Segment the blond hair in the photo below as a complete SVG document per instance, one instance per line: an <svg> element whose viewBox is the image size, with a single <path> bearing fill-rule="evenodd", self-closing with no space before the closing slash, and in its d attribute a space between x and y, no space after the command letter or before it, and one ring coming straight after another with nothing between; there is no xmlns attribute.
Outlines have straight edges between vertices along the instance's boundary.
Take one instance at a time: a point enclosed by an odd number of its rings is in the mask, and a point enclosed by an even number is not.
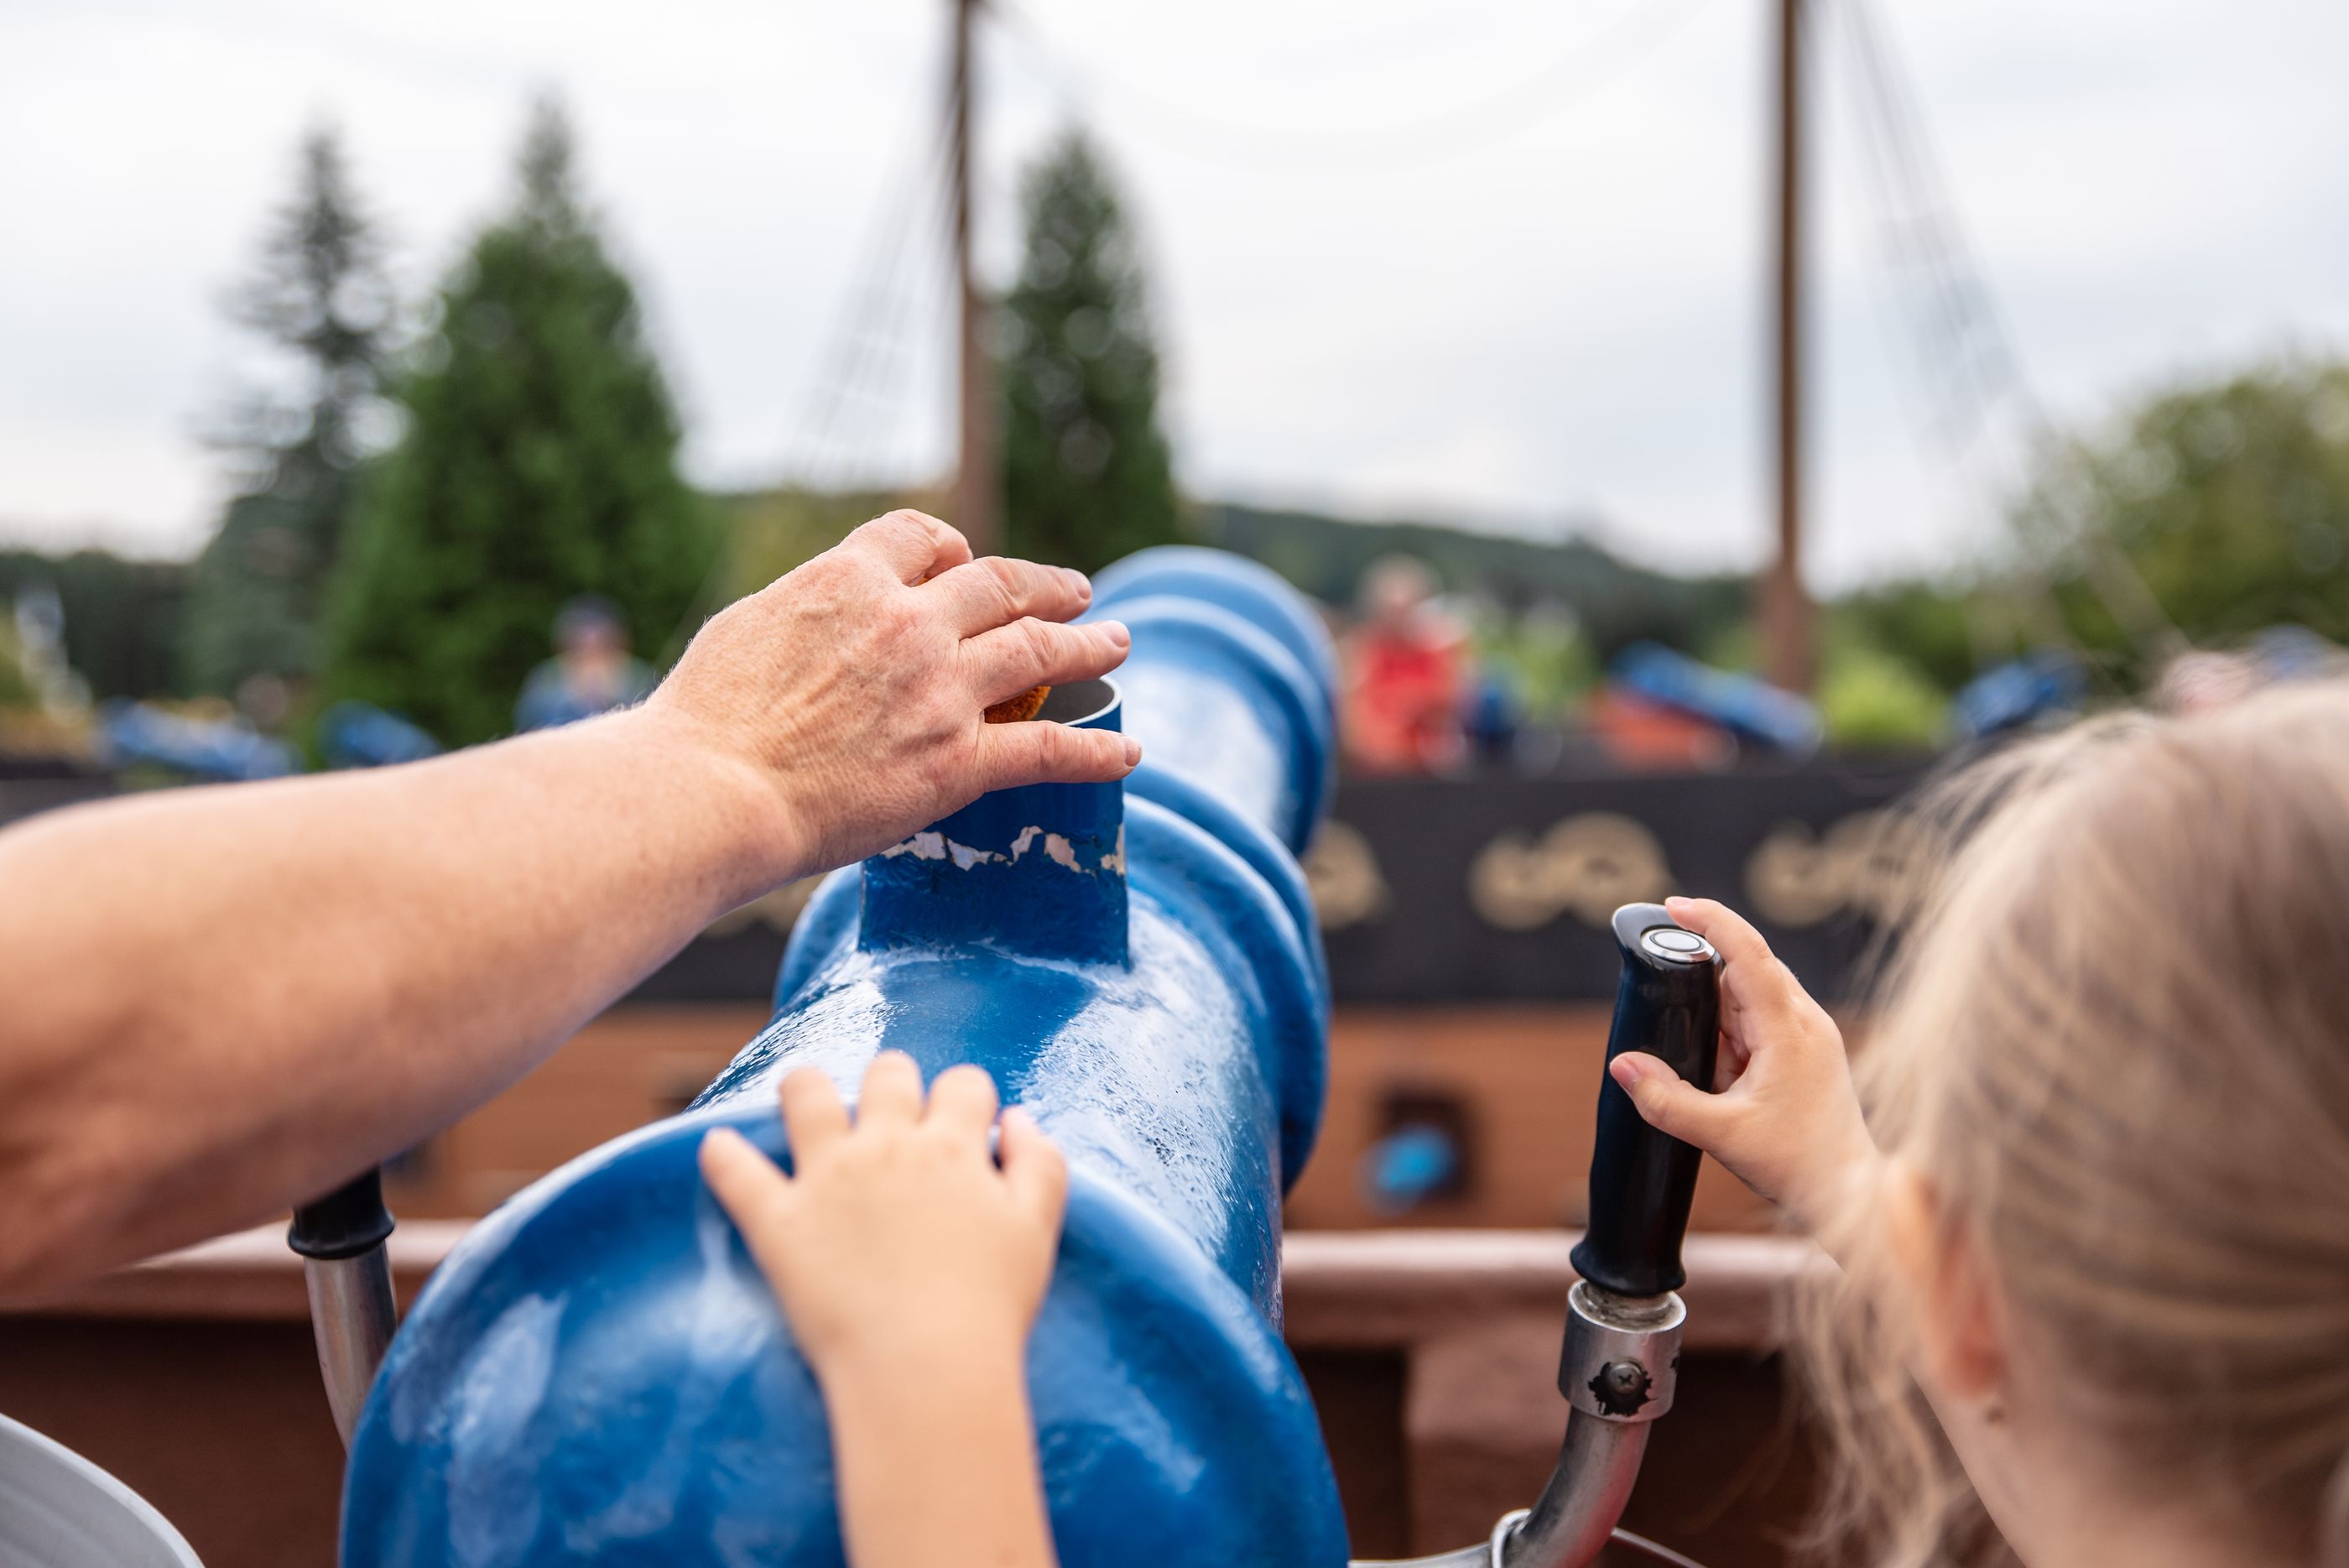
<svg viewBox="0 0 2349 1568"><path fill-rule="evenodd" d="M1856 1068L1870 1127L1881 1147L1931 1184L1946 1241L1962 1239L1986 1262L2008 1319L2061 1377L2062 1407L2095 1442L2105 1465L2157 1500L2210 1500L2217 1527L2273 1535L2263 1549L2342 1563L2349 1521L2349 685L2325 681L2186 719L2106 719L2013 751L1958 777L1917 820L1959 848L1916 897ZM1895 1568L2007 1560L1909 1377L1914 1326L1890 1310L1884 1243L1857 1200L1828 1222L1847 1270L1815 1282L1799 1305L1800 1349L1833 1453L1822 1536Z"/></svg>

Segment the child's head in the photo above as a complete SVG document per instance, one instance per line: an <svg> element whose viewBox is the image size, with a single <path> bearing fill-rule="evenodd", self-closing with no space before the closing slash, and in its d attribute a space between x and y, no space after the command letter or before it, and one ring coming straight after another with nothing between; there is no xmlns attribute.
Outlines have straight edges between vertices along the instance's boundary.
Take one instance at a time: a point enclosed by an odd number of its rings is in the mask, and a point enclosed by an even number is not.
<svg viewBox="0 0 2349 1568"><path fill-rule="evenodd" d="M1944 795L1944 812L1971 830L1906 935L1856 1069L1871 1127L1895 1170L1885 1203L1843 1216L1838 1244L1854 1267L1809 1304L1810 1347L1840 1462L1837 1513L1901 1563L1966 1555L1971 1509L1905 1382L1912 1364L1952 1419L1952 1434L2033 1481L2033 1457L2069 1468L2066 1486L2191 1519L2242 1542L2242 1561L2339 1552L2349 1506L2349 687L2290 689L2192 719L2102 722L2006 755ZM1869 1299L1919 1305L1871 1312Z"/></svg>

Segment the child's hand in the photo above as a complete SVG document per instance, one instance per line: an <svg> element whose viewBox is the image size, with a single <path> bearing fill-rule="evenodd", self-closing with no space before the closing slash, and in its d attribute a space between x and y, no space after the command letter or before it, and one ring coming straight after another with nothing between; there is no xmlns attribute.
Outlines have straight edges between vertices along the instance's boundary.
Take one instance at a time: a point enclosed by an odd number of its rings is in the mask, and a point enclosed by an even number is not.
<svg viewBox="0 0 2349 1568"><path fill-rule="evenodd" d="M805 1356L827 1386L840 1373L885 1365L906 1376L962 1358L1007 1358L1016 1369L1052 1271L1066 1188L1064 1158L1021 1109L1002 1114L999 1170L988 1146L999 1103L991 1079L978 1066L956 1065L936 1078L926 1110L918 1069L904 1053L883 1051L869 1066L854 1125L829 1077L808 1067L786 1076L779 1091L796 1173L790 1178L731 1128L713 1131L700 1146L701 1170L775 1289Z"/></svg>
<svg viewBox="0 0 2349 1568"><path fill-rule="evenodd" d="M1667 1064L1646 1054L1625 1053L1609 1068L1650 1125L1707 1151L1759 1194L1786 1209L1806 1229L1819 1222L1823 1202L1850 1180L1864 1179L1880 1158L1861 1116L1839 1030L1746 920L1713 900L1671 898L1666 906L1679 924L1706 938L1722 956L1720 1050L1713 1094L1682 1081Z"/></svg>

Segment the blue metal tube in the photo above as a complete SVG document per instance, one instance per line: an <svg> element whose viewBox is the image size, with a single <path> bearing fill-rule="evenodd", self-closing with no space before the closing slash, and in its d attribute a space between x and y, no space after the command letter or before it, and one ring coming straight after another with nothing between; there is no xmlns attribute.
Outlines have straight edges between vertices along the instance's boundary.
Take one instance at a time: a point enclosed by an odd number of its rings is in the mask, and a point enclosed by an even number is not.
<svg viewBox="0 0 2349 1568"><path fill-rule="evenodd" d="M1318 819L1329 770L1327 646L1303 605L1268 573L1204 551L1104 573L1100 609L1133 626L1123 708L1102 689L1055 692L1064 721L1137 729L1152 758L1132 784L1000 791L823 885L802 919L779 977L776 1017L687 1112L606 1146L536 1184L486 1220L446 1262L393 1344L354 1441L345 1506L344 1563L355 1567L841 1563L830 1450L819 1395L761 1279L694 1171L695 1146L710 1125L733 1125L786 1161L773 1096L783 1073L813 1063L852 1094L875 1050L904 1049L928 1076L958 1061L983 1064L1069 1153L1072 1185L1059 1266L1029 1349L1029 1374L1056 1542L1063 1564L1340 1564L1347 1557L1343 1524L1316 1418L1278 1334L1279 1198L1309 1148L1320 1112L1328 1016L1318 937L1292 854Z"/></svg>

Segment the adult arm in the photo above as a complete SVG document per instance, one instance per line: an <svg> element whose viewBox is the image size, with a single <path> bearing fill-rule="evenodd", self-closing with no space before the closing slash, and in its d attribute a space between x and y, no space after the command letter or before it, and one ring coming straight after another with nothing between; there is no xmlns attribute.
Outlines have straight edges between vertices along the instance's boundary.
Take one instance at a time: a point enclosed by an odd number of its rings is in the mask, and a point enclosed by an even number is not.
<svg viewBox="0 0 2349 1568"><path fill-rule="evenodd" d="M367 773L171 792L57 812L0 834L0 1299L36 1294L110 1266L267 1216L418 1140L511 1083L719 915L788 880L872 852L989 789L1040 780L1115 779L1139 757L1123 736L1046 723L984 725L982 707L1034 685L1097 677L1123 659L1123 627L1061 625L1090 599L1078 573L972 556L959 534L931 517L898 512L712 618L656 694L636 709L420 763Z"/></svg>

